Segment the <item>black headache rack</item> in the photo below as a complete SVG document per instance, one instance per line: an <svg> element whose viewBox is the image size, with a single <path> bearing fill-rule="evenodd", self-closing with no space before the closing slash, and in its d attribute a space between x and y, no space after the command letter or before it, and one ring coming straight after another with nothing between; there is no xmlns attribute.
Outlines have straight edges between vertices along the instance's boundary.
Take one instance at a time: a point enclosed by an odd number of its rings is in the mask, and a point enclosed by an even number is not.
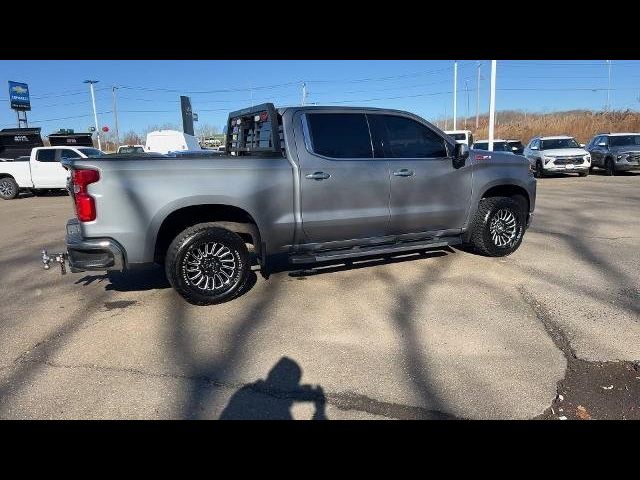
<svg viewBox="0 0 640 480"><path fill-rule="evenodd" d="M283 155L284 147L282 124L281 116L271 102L247 108L230 113L227 124L226 153L231 153L240 156L254 154L264 154Z"/></svg>
<svg viewBox="0 0 640 480"><path fill-rule="evenodd" d="M82 146L89 147L93 147L92 133L53 133L47 136L51 146L74 146L78 147Z"/></svg>
<svg viewBox="0 0 640 480"><path fill-rule="evenodd" d="M20 157L25 156L29 156L32 148L45 146L41 137L41 128L9 128L0 130L0 158L16 160Z"/></svg>

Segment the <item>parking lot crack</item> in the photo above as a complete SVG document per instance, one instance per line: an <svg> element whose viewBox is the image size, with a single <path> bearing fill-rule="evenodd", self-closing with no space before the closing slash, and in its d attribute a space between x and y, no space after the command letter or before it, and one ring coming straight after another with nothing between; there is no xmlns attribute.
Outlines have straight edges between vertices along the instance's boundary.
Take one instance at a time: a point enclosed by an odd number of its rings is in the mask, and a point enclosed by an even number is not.
<svg viewBox="0 0 640 480"><path fill-rule="evenodd" d="M576 353L563 330L553 321L550 311L520 284L518 290L524 301L533 311L536 317L542 324L555 345L563 354L567 360L573 359L577 358Z"/></svg>
<svg viewBox="0 0 640 480"><path fill-rule="evenodd" d="M637 363L625 361L612 361L606 362L590 361L578 358L565 333L553 320L546 307L521 285L517 288L524 300L534 312L536 317L542 324L556 346L561 350L567 361L564 377L557 382L556 395L551 404L537 419L640 419L640 406L637 399L640 398L640 367Z"/></svg>

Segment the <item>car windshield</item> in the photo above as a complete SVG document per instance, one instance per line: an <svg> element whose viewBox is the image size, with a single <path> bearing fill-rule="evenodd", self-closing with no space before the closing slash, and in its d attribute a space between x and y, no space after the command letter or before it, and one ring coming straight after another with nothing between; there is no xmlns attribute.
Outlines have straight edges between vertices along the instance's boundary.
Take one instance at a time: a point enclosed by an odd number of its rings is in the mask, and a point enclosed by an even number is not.
<svg viewBox="0 0 640 480"><path fill-rule="evenodd" d="M580 146L575 139L571 138L564 138L560 139L549 139L541 141L541 150L561 149L568 148L580 148Z"/></svg>
<svg viewBox="0 0 640 480"><path fill-rule="evenodd" d="M509 146L507 142L501 141L497 142L493 142L493 151L511 151L511 147ZM484 150L488 150L488 142L478 142L480 143L475 143L473 148L476 149Z"/></svg>
<svg viewBox="0 0 640 480"><path fill-rule="evenodd" d="M449 134L453 139L458 140L466 140L466 134L462 133L455 133L453 134Z"/></svg>
<svg viewBox="0 0 640 480"><path fill-rule="evenodd" d="M105 155L104 154L104 152L94 148L77 148L77 150L88 157L99 156Z"/></svg>
<svg viewBox="0 0 640 480"><path fill-rule="evenodd" d="M144 153L144 151L143 147L120 147L118 151L118 153L125 154L140 153Z"/></svg>
<svg viewBox="0 0 640 480"><path fill-rule="evenodd" d="M609 136L609 145L614 147L625 146L640 146L640 135L618 135L614 136Z"/></svg>

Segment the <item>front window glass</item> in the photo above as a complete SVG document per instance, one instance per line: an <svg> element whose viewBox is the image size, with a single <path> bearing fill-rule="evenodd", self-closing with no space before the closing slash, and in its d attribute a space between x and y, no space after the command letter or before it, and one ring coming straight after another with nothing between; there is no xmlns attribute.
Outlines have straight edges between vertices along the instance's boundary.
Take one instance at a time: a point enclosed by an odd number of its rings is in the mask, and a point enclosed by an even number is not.
<svg viewBox="0 0 640 480"><path fill-rule="evenodd" d="M614 136L609 136L609 145L614 147L625 146L640 146L640 135L618 135Z"/></svg>
<svg viewBox="0 0 640 480"><path fill-rule="evenodd" d="M561 139L552 139L542 140L542 144L541 149L544 150L558 149L571 148L580 148L580 146L575 139L571 138L565 138Z"/></svg>

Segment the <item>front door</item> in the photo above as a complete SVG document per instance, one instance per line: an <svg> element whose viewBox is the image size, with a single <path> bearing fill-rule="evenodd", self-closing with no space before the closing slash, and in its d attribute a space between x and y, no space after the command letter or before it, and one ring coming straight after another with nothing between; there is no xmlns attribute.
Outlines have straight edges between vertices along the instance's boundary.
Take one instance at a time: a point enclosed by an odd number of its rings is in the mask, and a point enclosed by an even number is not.
<svg viewBox="0 0 640 480"><path fill-rule="evenodd" d="M31 163L32 171L32 178L35 188L65 188L68 174L67 170L60 164L61 154L66 155L73 155L68 158L78 158L81 156L74 151L62 149L41 149L36 152L36 161Z"/></svg>
<svg viewBox="0 0 640 480"><path fill-rule="evenodd" d="M468 164L456 169L453 164L453 148L449 144L449 152L444 137L430 127L411 118L399 115L367 114L371 129L376 157L383 157L389 162L390 174L390 205L391 217L389 234L402 234L462 229L469 210L472 179L471 168Z"/></svg>
<svg viewBox="0 0 640 480"><path fill-rule="evenodd" d="M385 236L389 225L389 169L387 160L373 158L372 146L367 119L365 113L355 113L338 109L334 110L321 110L296 114L294 127L300 168L301 210L303 230L308 243L319 243Z"/></svg>

